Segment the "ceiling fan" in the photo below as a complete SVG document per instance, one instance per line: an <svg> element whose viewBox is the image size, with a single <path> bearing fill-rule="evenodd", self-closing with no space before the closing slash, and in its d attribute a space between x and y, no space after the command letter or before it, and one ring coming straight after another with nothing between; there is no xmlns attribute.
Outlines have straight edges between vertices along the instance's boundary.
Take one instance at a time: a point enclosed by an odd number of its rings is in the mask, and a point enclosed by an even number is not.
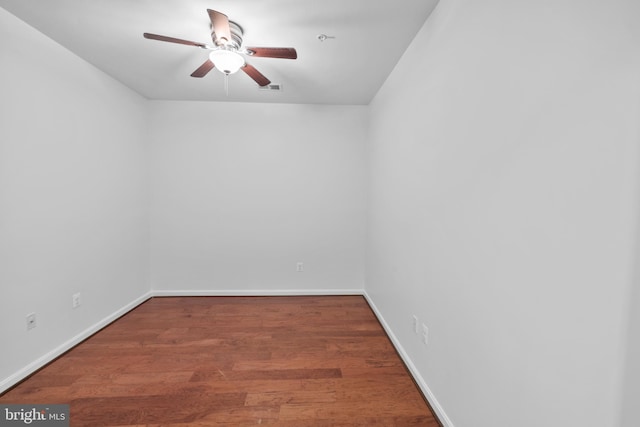
<svg viewBox="0 0 640 427"><path fill-rule="evenodd" d="M211 51L207 60L191 74L192 77L201 78L208 74L215 67L227 76L241 70L251 78L260 86L267 86L272 82L254 67L246 62L244 56L291 59L297 59L297 53L294 48L272 47L242 47L243 29L236 23L228 19L227 15L214 10L207 9L211 23L211 33L213 45L148 33L142 34L145 38L155 40L193 46Z"/></svg>

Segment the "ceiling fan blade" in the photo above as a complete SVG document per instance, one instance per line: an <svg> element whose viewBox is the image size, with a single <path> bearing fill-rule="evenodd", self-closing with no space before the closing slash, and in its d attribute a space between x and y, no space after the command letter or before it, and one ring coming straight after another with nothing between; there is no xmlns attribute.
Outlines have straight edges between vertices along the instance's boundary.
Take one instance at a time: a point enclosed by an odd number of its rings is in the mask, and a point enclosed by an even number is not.
<svg viewBox="0 0 640 427"><path fill-rule="evenodd" d="M246 49L247 53L251 56L260 57L277 58L290 59L297 59L297 51L293 48L269 47L247 47Z"/></svg>
<svg viewBox="0 0 640 427"><path fill-rule="evenodd" d="M213 62L209 59L207 59L202 65L191 74L191 77L201 78L208 74L208 72L212 70L215 66Z"/></svg>
<svg viewBox="0 0 640 427"><path fill-rule="evenodd" d="M191 41L165 36L149 33L143 33L143 36L148 39L168 42L186 45L198 47L206 49L210 47L208 45Z"/></svg>
<svg viewBox="0 0 640 427"><path fill-rule="evenodd" d="M212 27L212 36L213 42L217 45L225 45L231 41L231 34L228 17L226 15L214 10L207 9L210 19Z"/></svg>
<svg viewBox="0 0 640 427"><path fill-rule="evenodd" d="M265 86L271 83L271 81L258 71L256 68L249 64L245 64L241 69L250 77L260 86Z"/></svg>

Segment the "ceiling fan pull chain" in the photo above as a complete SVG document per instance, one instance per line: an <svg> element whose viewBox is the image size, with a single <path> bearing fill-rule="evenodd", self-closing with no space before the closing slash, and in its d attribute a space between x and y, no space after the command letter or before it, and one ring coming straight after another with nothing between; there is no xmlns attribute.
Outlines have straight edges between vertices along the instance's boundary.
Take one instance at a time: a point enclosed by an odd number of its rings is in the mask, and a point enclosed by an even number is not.
<svg viewBox="0 0 640 427"><path fill-rule="evenodd" d="M225 73L224 82L226 96L228 97L229 93L229 84L228 82L229 78L229 74Z"/></svg>

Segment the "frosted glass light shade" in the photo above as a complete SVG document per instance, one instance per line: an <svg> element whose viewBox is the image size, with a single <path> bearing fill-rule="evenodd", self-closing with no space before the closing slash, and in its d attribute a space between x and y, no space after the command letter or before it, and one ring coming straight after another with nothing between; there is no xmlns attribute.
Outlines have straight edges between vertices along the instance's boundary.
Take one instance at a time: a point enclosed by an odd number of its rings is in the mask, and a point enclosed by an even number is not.
<svg viewBox="0 0 640 427"><path fill-rule="evenodd" d="M232 74L238 71L241 67L245 65L244 57L236 52L229 50L219 49L211 52L209 56L211 61L212 61L217 69L225 74Z"/></svg>

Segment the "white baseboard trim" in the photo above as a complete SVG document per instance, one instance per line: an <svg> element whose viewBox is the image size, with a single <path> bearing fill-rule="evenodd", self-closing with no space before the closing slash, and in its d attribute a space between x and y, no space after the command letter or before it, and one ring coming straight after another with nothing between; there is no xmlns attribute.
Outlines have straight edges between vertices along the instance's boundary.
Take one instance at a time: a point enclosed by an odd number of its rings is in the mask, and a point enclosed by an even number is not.
<svg viewBox="0 0 640 427"><path fill-rule="evenodd" d="M407 353L396 336L371 298L365 291L364 296L388 335L397 351L411 373L411 374L423 393L438 418L444 427L454 427L454 425L441 406Z"/></svg>
<svg viewBox="0 0 640 427"><path fill-rule="evenodd" d="M265 290L260 290L152 290L152 296L157 297L180 296L303 296L348 295L364 295L364 289L317 289L303 290L297 289Z"/></svg>
<svg viewBox="0 0 640 427"><path fill-rule="evenodd" d="M118 318L127 313L137 306L151 297L152 293L148 292L96 323L72 338L42 356L10 376L0 381L0 394L26 378L58 357L83 341Z"/></svg>

